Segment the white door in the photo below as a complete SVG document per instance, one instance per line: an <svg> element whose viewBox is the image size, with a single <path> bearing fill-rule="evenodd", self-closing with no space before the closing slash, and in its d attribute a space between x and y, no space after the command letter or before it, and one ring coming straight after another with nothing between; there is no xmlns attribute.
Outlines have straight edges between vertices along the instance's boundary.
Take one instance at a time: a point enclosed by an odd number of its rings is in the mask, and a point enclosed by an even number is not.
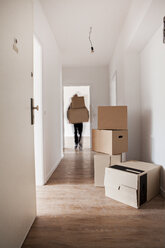
<svg viewBox="0 0 165 248"><path fill-rule="evenodd" d="M34 156L34 146L33 127L31 124L30 99L33 95L33 78L30 76L33 69L33 43L32 0L1 0L0 3L0 86L0 247L7 248L11 247L16 248L20 247L29 229L35 218L36 213L35 194L35 179Z"/></svg>

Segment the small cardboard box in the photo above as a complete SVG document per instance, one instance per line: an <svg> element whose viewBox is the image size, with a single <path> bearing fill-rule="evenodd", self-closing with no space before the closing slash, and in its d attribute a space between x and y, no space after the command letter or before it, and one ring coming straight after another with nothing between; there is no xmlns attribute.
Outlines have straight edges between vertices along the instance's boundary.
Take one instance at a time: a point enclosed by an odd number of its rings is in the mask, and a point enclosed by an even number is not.
<svg viewBox="0 0 165 248"><path fill-rule="evenodd" d="M120 153L127 152L128 150L128 130L103 130L93 129L92 132L92 150L96 152L107 153L105 154L113 155L122 154Z"/></svg>
<svg viewBox="0 0 165 248"><path fill-rule="evenodd" d="M127 129L127 106L99 106L98 109L98 129L103 130L109 129L110 130L117 129L121 130L123 129Z"/></svg>
<svg viewBox="0 0 165 248"><path fill-rule="evenodd" d="M105 177L104 181L105 189L105 195L113 199L121 202L136 208L138 208L143 204L148 201L149 201L154 197L159 194L160 188L160 171L161 167L157 165L152 164L138 161L126 161L128 162L117 164L105 169Z"/></svg>
<svg viewBox="0 0 165 248"><path fill-rule="evenodd" d="M72 97L71 109L72 108L74 109L85 108L85 106L84 97L81 97L76 96Z"/></svg>
<svg viewBox="0 0 165 248"><path fill-rule="evenodd" d="M89 113L86 107L84 108L76 109L70 108L68 111L68 117L69 123L75 124L77 123L88 122L89 118Z"/></svg>
<svg viewBox="0 0 165 248"><path fill-rule="evenodd" d="M100 154L98 153L94 155L94 180L95 186L102 187L104 187L104 182L105 168L117 163L121 163L122 161L122 154L118 155L111 155L111 156L107 154Z"/></svg>

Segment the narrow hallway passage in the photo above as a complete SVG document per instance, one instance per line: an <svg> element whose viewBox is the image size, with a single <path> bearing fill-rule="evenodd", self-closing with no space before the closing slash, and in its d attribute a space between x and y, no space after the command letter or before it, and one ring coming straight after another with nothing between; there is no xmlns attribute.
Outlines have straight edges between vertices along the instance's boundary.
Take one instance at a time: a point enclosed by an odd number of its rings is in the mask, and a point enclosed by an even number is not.
<svg viewBox="0 0 165 248"><path fill-rule="evenodd" d="M37 188L37 217L22 247L25 248L62 248L75 247L90 248L94 247L99 248L104 248L122 247L126 248L130 247L163 248L165 243L165 201L160 195L150 202L144 205L142 209L138 210L105 197L104 192L104 188L95 187L93 183L93 153L89 150L85 150L81 152L76 152L72 150L66 150L64 158L45 186Z"/></svg>

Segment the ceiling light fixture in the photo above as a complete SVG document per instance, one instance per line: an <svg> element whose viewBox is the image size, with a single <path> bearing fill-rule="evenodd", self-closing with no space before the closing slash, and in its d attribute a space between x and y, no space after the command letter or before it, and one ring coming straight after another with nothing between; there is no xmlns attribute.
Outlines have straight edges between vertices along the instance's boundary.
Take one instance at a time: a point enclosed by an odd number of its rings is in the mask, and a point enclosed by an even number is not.
<svg viewBox="0 0 165 248"><path fill-rule="evenodd" d="M94 48L91 40L92 28L91 26L90 28L89 35L89 39L91 47L91 53L94 53Z"/></svg>

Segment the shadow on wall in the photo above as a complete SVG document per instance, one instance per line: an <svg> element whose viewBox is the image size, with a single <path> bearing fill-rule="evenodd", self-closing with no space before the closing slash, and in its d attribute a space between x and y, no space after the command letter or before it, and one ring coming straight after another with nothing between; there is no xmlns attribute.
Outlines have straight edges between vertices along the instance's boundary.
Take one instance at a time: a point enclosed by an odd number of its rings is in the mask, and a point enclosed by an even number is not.
<svg viewBox="0 0 165 248"><path fill-rule="evenodd" d="M140 160L142 159L141 152L141 129L139 128L140 126L140 114L132 110L128 107L128 147L127 160Z"/></svg>
<svg viewBox="0 0 165 248"><path fill-rule="evenodd" d="M152 135L152 114L151 110L146 110L142 115L142 124L141 129L142 127L141 138L141 157L143 161L148 162L153 162L153 143L154 141Z"/></svg>
<svg viewBox="0 0 165 248"><path fill-rule="evenodd" d="M153 135L152 116L152 111L150 110L145 110L147 111L143 112L142 119L142 124L141 143L141 148L142 158L141 156L142 161L149 162L162 165L161 166L161 175L160 182L161 188L160 186L161 192L161 193L165 198L165 189L164 191L165 183L165 168L163 167L164 165L155 158L156 146L156 141Z"/></svg>

